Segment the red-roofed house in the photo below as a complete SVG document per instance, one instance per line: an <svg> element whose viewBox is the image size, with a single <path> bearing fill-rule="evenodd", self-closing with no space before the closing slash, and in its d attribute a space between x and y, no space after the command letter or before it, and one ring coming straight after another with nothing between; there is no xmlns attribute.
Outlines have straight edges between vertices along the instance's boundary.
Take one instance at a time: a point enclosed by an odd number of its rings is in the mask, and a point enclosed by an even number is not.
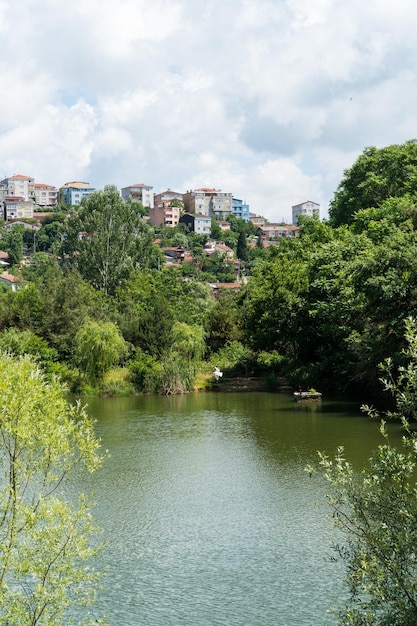
<svg viewBox="0 0 417 626"><path fill-rule="evenodd" d="M57 206L58 202L58 191L56 187L50 185L39 183L34 183L34 193L36 204L39 206Z"/></svg>
<svg viewBox="0 0 417 626"><path fill-rule="evenodd" d="M16 291L20 289L22 286L21 280L15 276L12 275L5 272L3 272L0 276L0 281L5 284L13 290L11 291Z"/></svg>
<svg viewBox="0 0 417 626"><path fill-rule="evenodd" d="M273 240L279 240L285 238L293 238L299 235L300 227L295 225L281 224L266 223L257 230L261 232L262 239L266 241Z"/></svg>
<svg viewBox="0 0 417 626"><path fill-rule="evenodd" d="M0 266L4 267L8 265L9 265L9 255L7 252L0 250Z"/></svg>
<svg viewBox="0 0 417 626"><path fill-rule="evenodd" d="M4 178L0 182L1 187L2 185L2 194L3 198L7 196L21 197L26 201L34 199L34 178L16 173L14 176Z"/></svg>

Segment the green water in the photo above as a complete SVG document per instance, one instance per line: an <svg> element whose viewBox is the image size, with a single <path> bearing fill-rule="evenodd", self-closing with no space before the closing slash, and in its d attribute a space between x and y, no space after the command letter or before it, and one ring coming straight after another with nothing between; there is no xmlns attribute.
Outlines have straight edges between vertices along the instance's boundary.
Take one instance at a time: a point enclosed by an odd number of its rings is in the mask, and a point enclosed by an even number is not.
<svg viewBox="0 0 417 626"><path fill-rule="evenodd" d="M320 478L311 477L303 470L307 464L316 461L318 449L331 453L342 443L356 468L360 468L381 439L376 425L361 414L357 405L324 401L320 411L317 405L300 407L287 395L261 393L201 394L178 397L150 397L89 400L89 412L97 418L97 431L110 455L104 466L94 478L92 486L97 504L94 512L108 543L101 559L107 570L97 604L112 626L325 626L335 624L335 618L328 611L338 607L343 595L342 573L338 565L331 561L334 533L325 499L327 487Z"/></svg>

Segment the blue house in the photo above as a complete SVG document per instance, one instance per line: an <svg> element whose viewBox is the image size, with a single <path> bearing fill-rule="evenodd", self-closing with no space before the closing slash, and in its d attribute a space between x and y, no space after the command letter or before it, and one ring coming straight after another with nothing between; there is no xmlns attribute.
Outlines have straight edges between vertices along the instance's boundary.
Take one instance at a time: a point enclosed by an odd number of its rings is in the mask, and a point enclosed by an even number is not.
<svg viewBox="0 0 417 626"><path fill-rule="evenodd" d="M247 222L249 221L250 211L248 204L244 204L241 199L233 198L232 207L232 211L235 216Z"/></svg>

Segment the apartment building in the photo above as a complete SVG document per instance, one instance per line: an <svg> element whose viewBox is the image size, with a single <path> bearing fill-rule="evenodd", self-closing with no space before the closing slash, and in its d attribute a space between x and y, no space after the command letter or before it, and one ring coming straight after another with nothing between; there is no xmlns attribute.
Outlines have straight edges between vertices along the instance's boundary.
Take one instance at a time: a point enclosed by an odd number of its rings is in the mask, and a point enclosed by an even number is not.
<svg viewBox="0 0 417 626"><path fill-rule="evenodd" d="M221 221L227 219L228 216L232 214L233 204L233 197L232 193L227 193L217 189L205 188L191 190L186 192L183 197L185 212L190 213L204 215L207 217L213 217L217 220Z"/></svg>
<svg viewBox="0 0 417 626"><path fill-rule="evenodd" d="M249 222L250 216L250 208L248 204L244 203L241 199L233 198L232 205L232 211L234 216L247 222Z"/></svg>
<svg viewBox="0 0 417 626"><path fill-rule="evenodd" d="M35 201L38 206L48 206L53 207L57 206L58 202L58 191L56 187L47 184L35 183L34 186L34 193Z"/></svg>
<svg viewBox="0 0 417 626"><path fill-rule="evenodd" d="M0 195L2 200L7 196L20 197L27 201L35 197L34 188L34 178L24 175L16 174L13 176L7 177L1 180L0 183L1 188Z"/></svg>
<svg viewBox="0 0 417 626"><path fill-rule="evenodd" d="M149 221L153 226L162 225L169 227L174 227L178 225L180 217L180 208L173 206L163 206L165 205L149 208Z"/></svg>
<svg viewBox="0 0 417 626"><path fill-rule="evenodd" d="M122 197L125 201L132 200L140 202L144 207L153 208L154 206L154 199L153 188L154 187L140 183L142 184L135 184L121 189L121 193Z"/></svg>
<svg viewBox="0 0 417 626"><path fill-rule="evenodd" d="M21 196L16 196L6 195L3 199L3 204L4 218L6 221L25 218L33 219L34 199L26 199Z"/></svg>
<svg viewBox="0 0 417 626"><path fill-rule="evenodd" d="M79 205L84 198L88 199L91 194L95 191L95 188L91 187L90 183L86 182L78 181L67 182L60 190L61 200L63 204L72 206Z"/></svg>
<svg viewBox="0 0 417 626"><path fill-rule="evenodd" d="M311 201L307 201L302 203L292 206L292 220L293 224L298 225L298 218L301 214L309 217L313 217L320 218L320 205Z"/></svg>
<svg viewBox="0 0 417 626"><path fill-rule="evenodd" d="M154 194L154 207L170 205L170 207L173 200L178 200L183 203L183 194L172 190L168 188L167 190L158 194Z"/></svg>
<svg viewBox="0 0 417 626"><path fill-rule="evenodd" d="M179 218L179 223L184 223L192 233L193 232L204 235L209 236L211 231L211 218L205 215L199 214L194 214L186 213Z"/></svg>

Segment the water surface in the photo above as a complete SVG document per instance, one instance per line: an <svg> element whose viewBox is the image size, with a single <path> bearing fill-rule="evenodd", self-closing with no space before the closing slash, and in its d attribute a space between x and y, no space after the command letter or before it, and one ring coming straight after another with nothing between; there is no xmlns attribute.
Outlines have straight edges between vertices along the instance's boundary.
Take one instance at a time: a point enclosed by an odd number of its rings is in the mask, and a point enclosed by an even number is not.
<svg viewBox="0 0 417 626"><path fill-rule="evenodd" d="M328 488L320 478L311 478L304 467L317 459L317 449L332 453L342 443L356 468L362 467L370 453L381 441L377 426L362 415L357 405L332 402L301 407L288 395L261 393L202 393L178 397L145 397L89 400L89 412L97 418L97 432L110 455L92 484L96 502L95 515L109 543L101 558L107 570L98 604L112 626L330 626L337 622L327 611L338 606L343 594L342 571L330 558L334 533L325 499Z"/></svg>

